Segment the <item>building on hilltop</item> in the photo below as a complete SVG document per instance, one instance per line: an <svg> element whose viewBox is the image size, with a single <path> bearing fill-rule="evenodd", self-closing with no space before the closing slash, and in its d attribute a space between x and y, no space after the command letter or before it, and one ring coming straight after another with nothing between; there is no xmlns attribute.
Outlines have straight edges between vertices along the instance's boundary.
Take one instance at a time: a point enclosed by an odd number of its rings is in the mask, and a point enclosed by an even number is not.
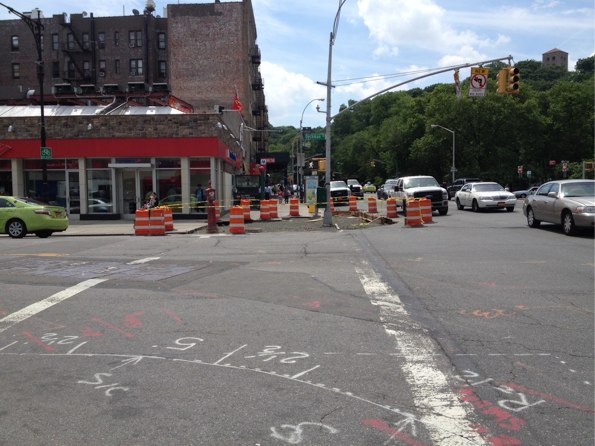
<svg viewBox="0 0 595 446"><path fill-rule="evenodd" d="M542 54L542 62L543 66L548 65L552 66L553 65L562 67L565 71L568 71L568 53L556 48L554 48Z"/></svg>
<svg viewBox="0 0 595 446"><path fill-rule="evenodd" d="M266 152L268 118L263 82L259 69L260 59L254 15L251 0L167 5L162 16L155 14L155 3L148 0L144 11L133 10L131 15L98 17L86 12L45 16L38 10L17 14L15 19L0 21L0 57L4 62L0 68L0 194L34 196L66 206L71 216L78 218L131 218L148 191L155 190L161 200L180 202L179 215L196 213L194 194L197 186L212 183L223 206L231 205L234 175L257 171L261 156ZM48 151L41 155L40 118L43 108ZM94 208L93 203L100 199L110 205ZM37 42L41 45L42 64L38 63ZM43 69L43 89L39 80L39 67ZM40 40L36 33L38 23L42 26ZM96 215L106 210L108 215Z"/></svg>

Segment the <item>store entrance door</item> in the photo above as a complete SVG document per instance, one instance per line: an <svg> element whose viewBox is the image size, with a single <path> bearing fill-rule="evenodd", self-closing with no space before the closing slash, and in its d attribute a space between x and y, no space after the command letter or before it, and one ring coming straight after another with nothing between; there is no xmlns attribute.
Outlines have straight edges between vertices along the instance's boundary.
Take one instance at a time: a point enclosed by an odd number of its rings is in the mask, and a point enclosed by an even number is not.
<svg viewBox="0 0 595 446"><path fill-rule="evenodd" d="M123 217L127 219L134 219L136 209L142 208L145 202L145 198L153 189L152 169L138 168L124 168L117 171L118 183L120 186L118 197L119 204Z"/></svg>

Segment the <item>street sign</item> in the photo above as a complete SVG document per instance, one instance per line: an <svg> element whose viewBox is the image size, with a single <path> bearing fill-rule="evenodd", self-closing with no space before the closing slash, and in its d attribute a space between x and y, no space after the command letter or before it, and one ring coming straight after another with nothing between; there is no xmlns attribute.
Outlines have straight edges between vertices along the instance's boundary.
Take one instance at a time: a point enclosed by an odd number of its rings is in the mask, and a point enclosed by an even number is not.
<svg viewBox="0 0 595 446"><path fill-rule="evenodd" d="M486 89L489 70L488 68L478 67L471 67L471 75L469 93L469 97L481 97L485 96L485 91Z"/></svg>
<svg viewBox="0 0 595 446"><path fill-rule="evenodd" d="M325 134L323 133L305 133L304 136L305 140L325 140Z"/></svg>
<svg viewBox="0 0 595 446"><path fill-rule="evenodd" d="M52 157L52 149L49 147L40 147L40 158L43 159L51 159Z"/></svg>

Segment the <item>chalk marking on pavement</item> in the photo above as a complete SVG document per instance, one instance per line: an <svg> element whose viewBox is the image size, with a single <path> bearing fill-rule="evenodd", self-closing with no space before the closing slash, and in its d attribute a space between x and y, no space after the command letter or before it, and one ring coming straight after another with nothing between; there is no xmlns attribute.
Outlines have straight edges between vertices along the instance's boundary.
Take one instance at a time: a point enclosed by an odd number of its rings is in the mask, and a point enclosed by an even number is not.
<svg viewBox="0 0 595 446"><path fill-rule="evenodd" d="M149 262L160 259L160 257L149 257L141 259L140 259L129 262L127 262L128 265L132 265L148 263Z"/></svg>
<svg viewBox="0 0 595 446"><path fill-rule="evenodd" d="M0 320L0 333L10 328L16 324L29 318L52 306L61 302L94 286L107 280L104 278L96 278L94 279L90 279L68 288L38 302L32 304L5 317Z"/></svg>
<svg viewBox="0 0 595 446"><path fill-rule="evenodd" d="M396 342L396 347L403 356L403 362L400 366L411 390L415 406L421 409L420 419L426 426L435 445L461 445L461 436L474 445L486 445L485 441L478 433L473 431L468 420L471 413L451 390L449 383L445 375L439 370L433 356L439 350L433 341L409 315L405 309L398 295L378 275L366 261L363 264L355 268L360 281L372 304L379 307L379 314L386 333Z"/></svg>

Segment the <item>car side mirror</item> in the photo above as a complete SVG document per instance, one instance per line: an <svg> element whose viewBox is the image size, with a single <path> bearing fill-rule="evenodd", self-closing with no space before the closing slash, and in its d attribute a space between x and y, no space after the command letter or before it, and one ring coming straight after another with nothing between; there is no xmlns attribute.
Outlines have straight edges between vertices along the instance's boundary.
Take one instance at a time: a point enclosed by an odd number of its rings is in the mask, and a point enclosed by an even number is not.
<svg viewBox="0 0 595 446"><path fill-rule="evenodd" d="M548 192L547 196L552 198L556 198L558 197L558 193L556 192Z"/></svg>

